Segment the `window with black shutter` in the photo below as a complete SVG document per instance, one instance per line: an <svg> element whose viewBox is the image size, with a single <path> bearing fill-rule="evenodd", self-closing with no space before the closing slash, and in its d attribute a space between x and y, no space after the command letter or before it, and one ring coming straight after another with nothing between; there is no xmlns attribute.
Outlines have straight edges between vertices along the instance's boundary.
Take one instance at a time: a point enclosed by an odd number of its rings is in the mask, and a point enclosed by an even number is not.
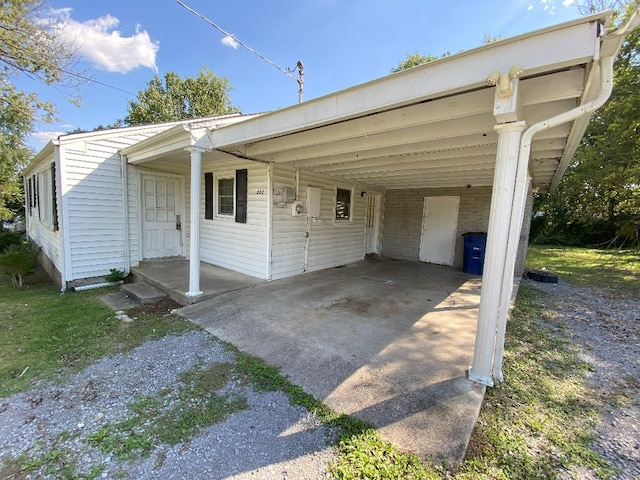
<svg viewBox="0 0 640 480"><path fill-rule="evenodd" d="M239 223L246 223L247 219L248 187L248 173L247 169L242 169L240 170L236 170L236 191L235 206L236 204L235 213L235 221Z"/></svg>
<svg viewBox="0 0 640 480"><path fill-rule="evenodd" d="M205 173L205 219L213 219L214 213L214 192L213 173Z"/></svg>

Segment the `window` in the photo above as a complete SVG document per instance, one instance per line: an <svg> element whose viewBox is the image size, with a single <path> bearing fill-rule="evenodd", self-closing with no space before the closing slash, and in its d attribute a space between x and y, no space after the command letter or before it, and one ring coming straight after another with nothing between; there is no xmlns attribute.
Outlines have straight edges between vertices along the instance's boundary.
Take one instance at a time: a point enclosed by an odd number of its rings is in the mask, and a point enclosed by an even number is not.
<svg viewBox="0 0 640 480"><path fill-rule="evenodd" d="M57 230L57 208L55 196L56 195L55 186L55 167L51 167L34 175L32 178L29 186L31 191L30 196L30 203L32 206L31 212L33 215L33 210L37 210L38 218L43 225Z"/></svg>
<svg viewBox="0 0 640 480"><path fill-rule="evenodd" d="M351 205L352 191L348 189L337 188L336 193L336 211L335 220L350 220L351 210Z"/></svg>
<svg viewBox="0 0 640 480"><path fill-rule="evenodd" d="M218 178L218 206L217 213L220 215L233 216L234 212L234 178Z"/></svg>

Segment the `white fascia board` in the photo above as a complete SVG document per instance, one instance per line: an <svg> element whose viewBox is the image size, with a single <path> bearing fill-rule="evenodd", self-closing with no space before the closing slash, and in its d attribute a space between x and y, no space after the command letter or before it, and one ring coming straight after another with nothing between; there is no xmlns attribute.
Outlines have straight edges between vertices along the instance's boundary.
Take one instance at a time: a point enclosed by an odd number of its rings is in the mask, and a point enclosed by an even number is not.
<svg viewBox="0 0 640 480"><path fill-rule="evenodd" d="M198 119L183 122L153 136L120 150L120 154L125 155L129 163L134 164L152 160L165 154L195 146L211 150L211 146L206 132L262 115L258 114L251 115L233 114L228 116Z"/></svg>
<svg viewBox="0 0 640 480"><path fill-rule="evenodd" d="M56 140L50 140L29 162L23 170L22 174L26 176L44 161L45 161L54 155L55 149L60 143Z"/></svg>
<svg viewBox="0 0 640 480"><path fill-rule="evenodd" d="M175 150L177 143L183 148L188 147L191 143L191 135L187 126L183 124L179 124L153 136L120 150L119 153L126 156L128 163L135 164L150 160L159 156L168 151Z"/></svg>
<svg viewBox="0 0 640 480"><path fill-rule="evenodd" d="M524 68L524 77L530 76L591 62L595 56L599 28L598 23L606 17L603 13L585 19L494 43L403 71L348 89L220 129L211 132L213 147L218 148L257 141L288 133L319 126L421 101L455 94L486 86L486 79L495 69L505 73L516 63Z"/></svg>

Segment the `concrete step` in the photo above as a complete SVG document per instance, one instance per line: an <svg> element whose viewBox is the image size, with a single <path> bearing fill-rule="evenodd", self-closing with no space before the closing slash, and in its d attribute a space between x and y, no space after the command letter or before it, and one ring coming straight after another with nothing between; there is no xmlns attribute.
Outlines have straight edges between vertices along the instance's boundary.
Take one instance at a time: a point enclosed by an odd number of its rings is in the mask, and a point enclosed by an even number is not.
<svg viewBox="0 0 640 480"><path fill-rule="evenodd" d="M124 284L120 290L130 298L139 303L144 304L149 304L157 302L166 296L166 294L160 290L146 283L141 282L137 283Z"/></svg>

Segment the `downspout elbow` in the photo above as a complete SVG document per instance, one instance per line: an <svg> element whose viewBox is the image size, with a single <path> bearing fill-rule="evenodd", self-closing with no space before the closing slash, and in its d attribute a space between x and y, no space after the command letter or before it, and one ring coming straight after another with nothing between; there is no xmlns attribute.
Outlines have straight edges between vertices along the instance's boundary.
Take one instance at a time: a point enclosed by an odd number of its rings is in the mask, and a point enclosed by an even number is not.
<svg viewBox="0 0 640 480"><path fill-rule="evenodd" d="M581 117L589 115L604 105L612 93L613 85L613 64L614 60L613 56L608 56L600 58L600 91L596 98L584 104L543 121L537 123L528 128L523 135L521 143L520 154L521 159L525 154L528 158L533 137L539 132L553 128L559 125L573 121Z"/></svg>

